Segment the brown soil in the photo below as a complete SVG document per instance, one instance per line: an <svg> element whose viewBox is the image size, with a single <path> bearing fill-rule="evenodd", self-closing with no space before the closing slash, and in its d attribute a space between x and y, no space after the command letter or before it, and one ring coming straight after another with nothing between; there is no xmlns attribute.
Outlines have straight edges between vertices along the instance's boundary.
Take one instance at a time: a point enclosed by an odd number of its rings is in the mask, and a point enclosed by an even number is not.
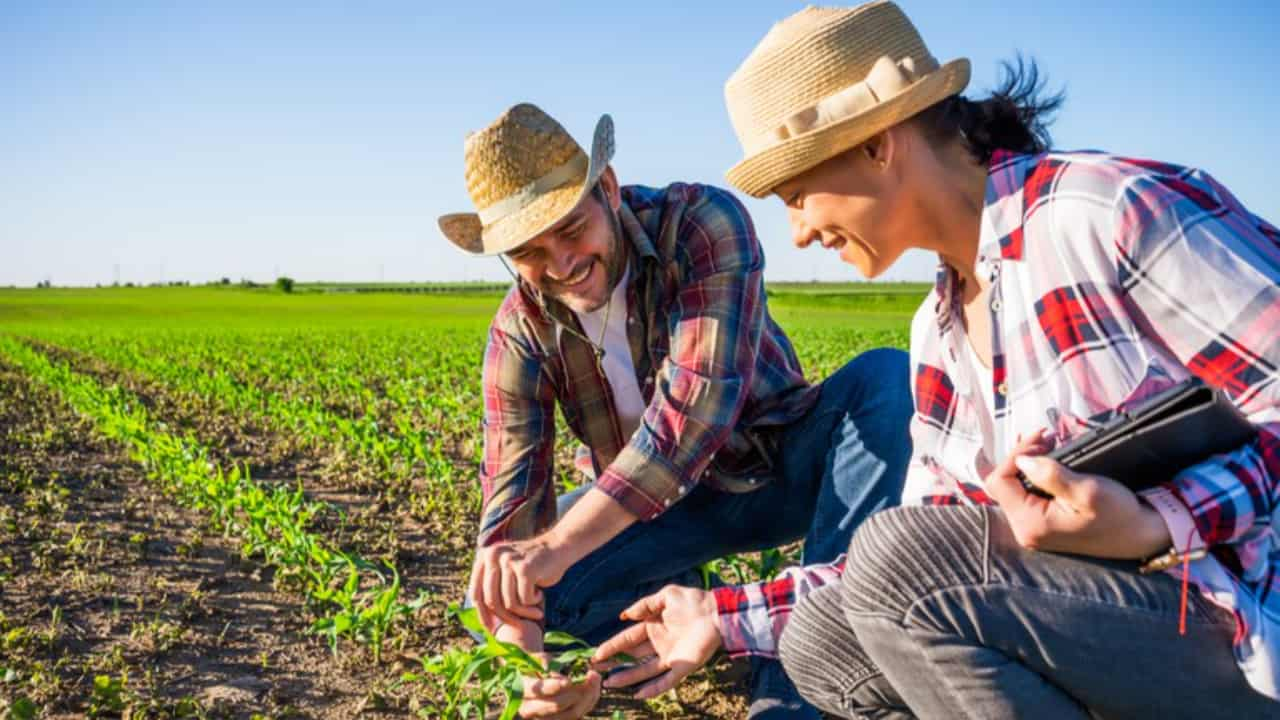
<svg viewBox="0 0 1280 720"><path fill-rule="evenodd" d="M341 667L314 638L305 636L304 615L295 598L276 592L257 564L242 561L234 543L208 533L202 517L181 509L156 491L119 449L95 437L90 428L49 393L9 367L0 365L0 506L5 580L0 589L4 636L0 664L17 675L0 688L7 702L24 696L44 709L43 717L82 717L97 706L109 717L125 707L163 717L198 708L215 717L247 717L256 712L275 717L340 718L370 707L383 680L360 667ZM95 676L124 679L120 690L94 693Z"/></svg>
<svg viewBox="0 0 1280 720"><path fill-rule="evenodd" d="M17 470L47 486L67 487L66 507L52 524L52 538L65 537L76 528L102 558L79 556L55 560L56 571L29 573L39 556L6 547L15 565L7 574L31 577L3 589L5 629L26 624L37 634L48 627L53 606L62 606L62 637L43 653L26 647L11 659L0 649L0 663L43 662L51 668L64 656L58 693L36 701L75 714L87 711L94 675L128 671L128 691L158 711L190 697L216 714L245 718L253 711L275 717L407 716L418 704L411 689L391 687L403 671L417 669L417 659L467 641L456 628L439 616L444 602L460 594L468 564L473 517L442 531L443 518L426 524L415 519L395 499L372 489L369 482L344 483L344 473L367 475L348 458L317 452L251 421L221 413L211 399L180 395L149 379L118 370L90 356L43 344L37 348L106 384L118 384L139 396L152 414L180 432L190 431L208 445L218 463L248 463L258 481L302 482L309 495L340 507L348 517L322 519L320 530L334 542L369 557L394 559L402 574L409 598L424 590L436 598L400 639L375 670L365 652L350 647L347 661L334 661L321 641L305 635L306 616L296 597L274 592L269 575L252 561L241 561L234 544L206 534L202 519L158 495L126 458L102 441L46 392L0 365L1 396L0 422L0 478ZM628 717L710 718L745 717L740 670L723 661L683 683L676 696L646 706L617 696L603 702L596 713L605 717L618 708ZM69 565L89 578L78 591L64 579ZM4 505L17 509L26 502L21 492L4 492ZM60 440L37 448L28 439L51 433Z"/></svg>

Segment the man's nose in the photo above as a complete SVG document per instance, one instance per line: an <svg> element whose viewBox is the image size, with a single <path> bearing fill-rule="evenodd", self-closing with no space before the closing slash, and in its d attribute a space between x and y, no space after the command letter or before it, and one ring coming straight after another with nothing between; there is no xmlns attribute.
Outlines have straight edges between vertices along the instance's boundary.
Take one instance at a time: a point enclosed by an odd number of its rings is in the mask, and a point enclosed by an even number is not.
<svg viewBox="0 0 1280 720"><path fill-rule="evenodd" d="M557 249L550 254L546 264L546 273L552 280L557 282L565 280L572 276L575 258L574 253L561 249Z"/></svg>

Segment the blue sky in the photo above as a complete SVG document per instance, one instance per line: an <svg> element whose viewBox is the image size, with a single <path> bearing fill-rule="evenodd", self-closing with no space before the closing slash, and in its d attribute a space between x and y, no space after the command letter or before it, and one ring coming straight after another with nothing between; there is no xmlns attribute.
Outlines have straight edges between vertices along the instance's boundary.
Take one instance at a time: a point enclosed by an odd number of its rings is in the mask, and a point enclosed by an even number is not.
<svg viewBox="0 0 1280 720"><path fill-rule="evenodd" d="M277 271L304 280L456 280L504 277L498 261L466 258L446 243L435 228L438 214L470 208L462 181L462 138L517 101L537 102L585 143L599 113L612 113L617 127L616 167L624 183L662 184L679 179L724 184L723 172L741 156L723 105L722 83L773 23L800 8L800 3L307 2L9 2L0 5L0 217L0 285L110 283L118 269L120 281L270 279ZM1005 3L904 0L902 4L940 61L967 55L975 67L971 93L994 85L998 61L1019 51L1034 58L1069 98L1053 134L1061 148L1096 148L1204 167L1225 183L1257 214L1280 223L1278 120L1280 3L1135 2ZM856 271L817 248L793 249L780 202L749 200L769 261L769 279L857 279ZM901 261L885 279L930 279L935 260L918 253Z"/></svg>

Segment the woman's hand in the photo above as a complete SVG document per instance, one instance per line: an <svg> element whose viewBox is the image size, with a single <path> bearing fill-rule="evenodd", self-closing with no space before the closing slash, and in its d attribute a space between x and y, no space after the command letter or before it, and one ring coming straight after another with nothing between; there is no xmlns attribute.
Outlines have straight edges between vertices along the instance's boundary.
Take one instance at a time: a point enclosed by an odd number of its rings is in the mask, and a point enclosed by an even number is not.
<svg viewBox="0 0 1280 720"><path fill-rule="evenodd" d="M593 666L605 668L618 664L609 660L619 653L625 653L641 660L637 665L614 674L604 683L609 688L624 687L647 681L636 693L636 698L649 699L669 690L707 662L722 645L722 641L717 620L718 613L714 597L710 591L670 585L656 593L640 600L622 613L622 619L636 621L633 625L602 644L592 659Z"/></svg>
<svg viewBox="0 0 1280 720"><path fill-rule="evenodd" d="M986 481L986 492L1002 508L1019 544L1030 549L1077 554L1099 558L1142 559L1156 554L1170 547L1171 539L1163 518L1125 486L1107 477L1075 473L1054 460L1042 456L1051 446L1041 431L1020 443L1017 449L989 475ZM1055 497L1046 499L1026 491L1018 477L1019 470L1033 484Z"/></svg>

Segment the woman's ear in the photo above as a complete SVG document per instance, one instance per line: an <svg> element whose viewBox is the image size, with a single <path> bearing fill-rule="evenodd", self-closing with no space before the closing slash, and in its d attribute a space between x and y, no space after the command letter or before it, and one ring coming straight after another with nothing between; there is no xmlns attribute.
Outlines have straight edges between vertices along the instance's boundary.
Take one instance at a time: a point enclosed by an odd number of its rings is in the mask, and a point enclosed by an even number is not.
<svg viewBox="0 0 1280 720"><path fill-rule="evenodd" d="M862 155L877 169L882 170L886 169L892 160L896 146L894 134L887 130L876 134L861 145Z"/></svg>

